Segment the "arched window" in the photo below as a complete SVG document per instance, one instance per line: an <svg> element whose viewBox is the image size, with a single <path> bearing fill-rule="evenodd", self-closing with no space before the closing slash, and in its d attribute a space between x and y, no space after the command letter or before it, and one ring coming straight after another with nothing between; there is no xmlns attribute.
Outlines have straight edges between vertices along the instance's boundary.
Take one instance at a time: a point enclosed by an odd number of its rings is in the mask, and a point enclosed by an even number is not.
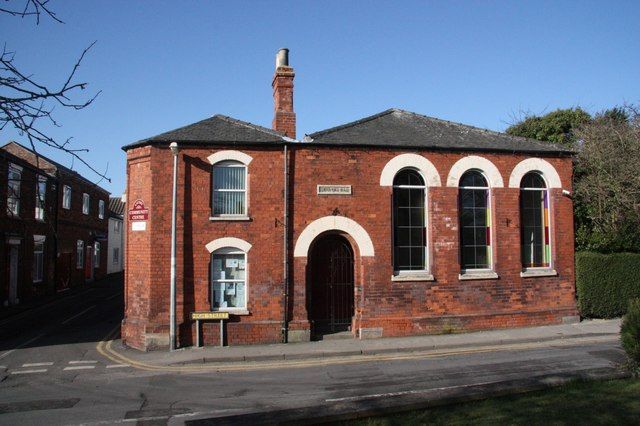
<svg viewBox="0 0 640 426"><path fill-rule="evenodd" d="M247 294L246 269L247 271L246 252L234 247L224 247L211 252L211 310L246 309Z"/></svg>
<svg viewBox="0 0 640 426"><path fill-rule="evenodd" d="M247 216L246 188L246 181L247 169L244 164L236 161L222 161L213 165L212 182L213 193L212 196L212 208L213 216Z"/></svg>
<svg viewBox="0 0 640 426"><path fill-rule="evenodd" d="M550 245L549 222L549 203L547 186L544 180L540 174L536 172L529 172L523 176L520 185L521 240L521 245L522 264L524 269L538 267L549 267L551 255Z"/></svg>
<svg viewBox="0 0 640 426"><path fill-rule="evenodd" d="M489 194L489 189L487 181L481 172L474 170L466 172L461 176L459 184L459 198L461 265L462 270L483 269L492 269L491 234L491 218Z"/></svg>
<svg viewBox="0 0 640 426"><path fill-rule="evenodd" d="M398 273L405 271L417 271L426 269L426 249L425 202L425 182L418 172L412 169L404 169L397 173L393 182L393 206L394 238L394 270Z"/></svg>

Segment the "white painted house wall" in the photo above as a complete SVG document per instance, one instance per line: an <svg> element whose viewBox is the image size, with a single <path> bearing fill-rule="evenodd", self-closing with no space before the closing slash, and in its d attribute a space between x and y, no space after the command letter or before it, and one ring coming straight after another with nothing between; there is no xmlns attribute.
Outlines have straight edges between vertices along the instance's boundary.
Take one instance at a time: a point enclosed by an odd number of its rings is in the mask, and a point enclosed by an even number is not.
<svg viewBox="0 0 640 426"><path fill-rule="evenodd" d="M108 246L108 260L107 273L109 274L123 271L124 260L124 250L123 227L123 221L121 218L109 217ZM114 249L118 249L117 259L114 255Z"/></svg>

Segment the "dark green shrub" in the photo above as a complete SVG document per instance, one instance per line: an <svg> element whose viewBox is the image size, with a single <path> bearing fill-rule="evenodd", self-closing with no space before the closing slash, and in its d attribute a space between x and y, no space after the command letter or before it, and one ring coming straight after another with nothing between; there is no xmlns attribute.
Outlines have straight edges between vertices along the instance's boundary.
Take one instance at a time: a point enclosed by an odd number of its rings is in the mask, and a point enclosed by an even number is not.
<svg viewBox="0 0 640 426"><path fill-rule="evenodd" d="M640 365L640 299L634 299L629 302L627 312L623 318L621 329L621 342L623 347L633 364L637 366Z"/></svg>
<svg viewBox="0 0 640 426"><path fill-rule="evenodd" d="M623 253L605 254L586 252L578 252L576 256L576 287L579 311L583 317L598 318L608 318L619 317L626 312L629 301L634 298L640 298L640 254L634 253Z"/></svg>

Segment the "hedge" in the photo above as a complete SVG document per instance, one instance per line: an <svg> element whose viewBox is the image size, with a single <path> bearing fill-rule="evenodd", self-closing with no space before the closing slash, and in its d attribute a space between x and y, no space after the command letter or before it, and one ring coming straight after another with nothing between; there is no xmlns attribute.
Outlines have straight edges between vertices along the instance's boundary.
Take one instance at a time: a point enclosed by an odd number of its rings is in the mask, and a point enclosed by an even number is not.
<svg viewBox="0 0 640 426"><path fill-rule="evenodd" d="M618 317L625 314L630 300L634 298L640 298L640 253L624 253L604 254L588 252L578 252L576 256L576 285L578 306L581 316L592 318L609 318Z"/></svg>

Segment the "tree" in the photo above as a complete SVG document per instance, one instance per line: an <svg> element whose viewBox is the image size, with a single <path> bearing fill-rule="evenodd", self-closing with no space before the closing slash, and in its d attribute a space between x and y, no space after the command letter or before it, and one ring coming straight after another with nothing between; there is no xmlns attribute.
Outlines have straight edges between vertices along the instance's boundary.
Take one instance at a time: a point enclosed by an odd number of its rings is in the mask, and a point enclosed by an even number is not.
<svg viewBox="0 0 640 426"><path fill-rule="evenodd" d="M543 116L529 115L508 127L506 133L516 136L520 136L559 144L566 146L572 146L576 141L574 133L575 129L591 120L591 116L586 112L577 106L576 108L560 109L549 113Z"/></svg>
<svg viewBox="0 0 640 426"><path fill-rule="evenodd" d="M86 89L88 83L75 81L76 73L88 51L94 46L95 42L84 49L72 69L57 87L48 86L36 80L34 76L18 69L15 52L8 50L5 44L0 55L0 132L8 126L12 126L28 139L32 149L37 153L37 145L45 145L63 151L78 160L103 179L110 181L105 172L100 172L82 158L81 154L89 150L85 148L76 148L71 146L71 138L61 141L56 140L46 132L43 122L59 126L53 114L55 107L60 107L78 110L88 107L99 95L100 91L83 99L77 100L78 92ZM46 16L59 23L64 24L48 6L49 0L24 0L21 7L13 6L0 8L0 12L16 17L34 17L38 25L42 16Z"/></svg>
<svg viewBox="0 0 640 426"><path fill-rule="evenodd" d="M576 211L576 243L579 248L604 252L612 252L627 251L640 252L640 161L640 115L633 105L621 108L614 108L596 115L593 120L580 126L574 134L582 142L576 160L577 165L574 187Z"/></svg>

